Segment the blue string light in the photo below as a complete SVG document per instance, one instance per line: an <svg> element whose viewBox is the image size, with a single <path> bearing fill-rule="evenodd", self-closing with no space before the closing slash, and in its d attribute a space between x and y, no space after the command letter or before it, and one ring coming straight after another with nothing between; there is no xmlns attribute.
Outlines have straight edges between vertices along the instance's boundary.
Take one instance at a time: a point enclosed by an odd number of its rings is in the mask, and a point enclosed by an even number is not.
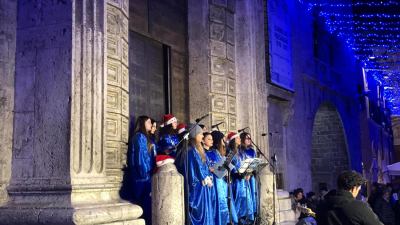
<svg viewBox="0 0 400 225"><path fill-rule="evenodd" d="M358 2L344 3L322 3L304 0L297 0L302 4L306 6L309 11L316 10L318 16L325 22L326 30L335 35L345 43L348 47L354 51L355 58L361 62L367 70L367 74L383 86L383 97L387 103L387 107L395 114L400 115L400 14L396 8L400 7L400 1L368 1L359 0Z"/></svg>
<svg viewBox="0 0 400 225"><path fill-rule="evenodd" d="M400 3L396 1L391 1L385 2L381 1L375 2L366 2L346 3L339 3L335 4L331 3L308 3L310 2L305 3L304 1L300 0L298 1L304 4L308 4L314 7L318 7L337 8L347 8L363 6L365 7L367 6L372 7L376 7L376 6L380 7L385 6L383 7L392 6L400 5Z"/></svg>

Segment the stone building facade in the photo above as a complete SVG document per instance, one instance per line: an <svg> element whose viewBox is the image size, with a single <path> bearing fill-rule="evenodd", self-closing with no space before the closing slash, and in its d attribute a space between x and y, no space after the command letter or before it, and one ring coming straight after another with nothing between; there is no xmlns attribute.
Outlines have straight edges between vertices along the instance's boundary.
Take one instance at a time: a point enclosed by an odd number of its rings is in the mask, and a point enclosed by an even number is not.
<svg viewBox="0 0 400 225"><path fill-rule="evenodd" d="M309 190L316 189L320 182L333 186L335 176L343 169L351 168L360 170L362 161L369 164L370 139L376 138L379 127L372 125L360 103L356 86L363 82L360 68L345 46L318 27L318 19L307 13L299 2L289 4L293 66L293 90L288 90L270 83L270 72L266 6L269 0L177 0L173 1L153 0L55 1L16 1L0 0L0 178L0 224L30 223L35 224L143 224L140 207L121 199L119 194L123 179L130 125L139 112L156 117L165 112L172 112L180 120L187 122L206 114L210 114L203 123L209 126L222 121L221 131L235 130L248 126L255 141L268 158L276 153L278 160L278 187L288 190L299 187ZM261 174L261 215L264 225L273 220L272 173L266 168Z"/></svg>

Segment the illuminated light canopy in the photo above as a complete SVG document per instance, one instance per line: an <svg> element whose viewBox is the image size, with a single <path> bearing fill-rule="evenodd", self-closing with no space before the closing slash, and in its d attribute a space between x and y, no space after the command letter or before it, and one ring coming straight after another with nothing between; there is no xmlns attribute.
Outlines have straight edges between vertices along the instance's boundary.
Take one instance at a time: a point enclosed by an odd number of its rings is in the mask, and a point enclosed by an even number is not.
<svg viewBox="0 0 400 225"><path fill-rule="evenodd" d="M377 82L383 86L383 101L387 104L383 104L391 110L392 114L400 115L400 13L400 1L387 0L377 1L370 0L338 1L333 2L328 0L297 0L323 20L326 26L327 31L341 39L346 45L354 51L355 58L361 62L369 76L372 76Z"/></svg>

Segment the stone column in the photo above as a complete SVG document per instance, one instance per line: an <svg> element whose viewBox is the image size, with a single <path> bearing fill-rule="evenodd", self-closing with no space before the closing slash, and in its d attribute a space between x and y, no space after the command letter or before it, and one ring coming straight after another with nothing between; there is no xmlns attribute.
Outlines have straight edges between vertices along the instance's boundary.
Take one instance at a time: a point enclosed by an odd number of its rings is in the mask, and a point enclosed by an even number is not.
<svg viewBox="0 0 400 225"><path fill-rule="evenodd" d="M16 21L17 1L0 0L0 26L0 122L0 198L0 205L6 202L8 198L6 187L8 186L11 174L11 162L12 146L13 124L14 93L15 54L16 36Z"/></svg>
<svg viewBox="0 0 400 225"><path fill-rule="evenodd" d="M178 173L177 169L173 163L167 164L160 167L157 172L152 179L152 225L167 225L172 224L177 225L181 225L185 224L185 214L184 191L184 179L182 175Z"/></svg>
<svg viewBox="0 0 400 225"><path fill-rule="evenodd" d="M266 58L265 51L264 16L264 1L260 0L251 1L243 0L238 0L236 3L235 26L236 28L235 32L237 85L237 96L238 108L237 112L238 122L238 127L245 127L249 126L253 141L259 145L264 154L269 158L268 136L262 138L261 133L268 132L267 87L265 63ZM273 220L273 209L274 205L273 196L273 177L268 165L259 173L260 181L260 210L261 224L271 224ZM277 207L279 201L275 201Z"/></svg>
<svg viewBox="0 0 400 225"><path fill-rule="evenodd" d="M122 77L112 88L109 84L117 78L111 66L107 66L109 57L112 53L118 65L117 71L128 71L121 63L127 62L127 44L117 38L115 52L111 47L113 39L108 37L113 28L118 29L118 37L127 37L123 23L127 21L127 0L104 2L106 1L77 1L53 1L49 2L35 1L19 2L17 38L15 88L14 145L12 159L12 175L8 193L10 197L8 204L0 208L0 224L144 224L144 220L137 220L143 211L139 207L120 200L118 194L121 171L114 176L108 172L121 167L121 159L110 160L110 155L120 155L123 144L127 141L127 129L124 125L123 110L127 108L123 96L113 97L111 90L121 91L124 83ZM115 11L126 20L117 19L118 26L106 26L111 24L110 11ZM116 101L116 116L110 116L111 106ZM107 51L105 45L107 39ZM116 165L111 164L116 161Z"/></svg>
<svg viewBox="0 0 400 225"><path fill-rule="evenodd" d="M236 130L236 84L235 61L235 49L234 24L235 0L214 0L210 1L204 0L188 0L188 36L189 68L190 118L192 121L196 118L207 113L213 113L203 123L208 125L215 124L222 121L226 122L220 126L221 131Z"/></svg>

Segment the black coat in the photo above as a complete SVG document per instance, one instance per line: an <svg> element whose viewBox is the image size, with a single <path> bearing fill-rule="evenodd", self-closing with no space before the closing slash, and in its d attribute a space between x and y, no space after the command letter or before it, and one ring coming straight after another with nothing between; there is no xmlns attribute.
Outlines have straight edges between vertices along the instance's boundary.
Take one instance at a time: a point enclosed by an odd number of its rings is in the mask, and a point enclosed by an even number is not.
<svg viewBox="0 0 400 225"><path fill-rule="evenodd" d="M391 205L390 202L385 201L382 197L379 197L375 202L373 206L374 211L378 216L381 221L386 225L395 225L395 214Z"/></svg>
<svg viewBox="0 0 400 225"><path fill-rule="evenodd" d="M328 193L325 199L325 201L320 204L317 210L317 221L318 225L383 225L367 203L354 199L352 195L349 191L339 190L334 193Z"/></svg>

